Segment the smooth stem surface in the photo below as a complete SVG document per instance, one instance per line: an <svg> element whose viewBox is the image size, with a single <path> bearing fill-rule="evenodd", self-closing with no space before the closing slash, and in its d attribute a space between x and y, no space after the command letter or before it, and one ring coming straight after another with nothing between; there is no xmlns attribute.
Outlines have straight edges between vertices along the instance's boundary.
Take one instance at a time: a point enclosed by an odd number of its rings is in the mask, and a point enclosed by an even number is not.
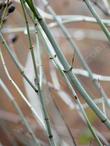
<svg viewBox="0 0 110 146"><path fill-rule="evenodd" d="M20 64L16 59L11 50L4 38L1 32L0 31L0 36L2 43L4 47L8 52L16 66L21 74L24 78L34 90L37 94L38 90L37 89L33 84L25 74L23 68L21 68Z"/></svg>
<svg viewBox="0 0 110 146"><path fill-rule="evenodd" d="M91 2L89 1L91 0L83 0L86 4L89 9L94 17L96 18L97 22L100 26L105 34L108 40L110 41L110 33L106 26L105 25L102 21L97 13L93 7Z"/></svg>
<svg viewBox="0 0 110 146"><path fill-rule="evenodd" d="M44 129L45 127L45 126L43 122L40 118L37 113L33 107L29 102L27 99L27 97L25 97L25 96L18 86L12 78L9 72L5 63L5 62L1 49L0 51L0 56L4 69L6 74L8 78L11 83L15 88L20 95L23 100L27 105L30 109L34 117L35 117L35 118L37 122L39 118L40 122L39 123Z"/></svg>
<svg viewBox="0 0 110 146"><path fill-rule="evenodd" d="M44 95L43 97L42 91L40 87L38 74L37 71L36 63L35 58L34 52L32 44L30 35L29 26L25 11L24 6L24 1L22 0L20 0L21 2L22 7L26 23L27 30L29 42L31 54L32 59L34 68L35 76L35 83L38 89L38 93L40 100L42 111L42 112L44 119L47 130L47 132L49 139L49 143L50 141L51 146L55 146L55 143L54 138L52 132L51 126L49 118L45 104L44 99Z"/></svg>
<svg viewBox="0 0 110 146"><path fill-rule="evenodd" d="M84 117L86 122L87 122L88 127L96 140L98 142L99 146L102 146L102 144L96 133L96 129L95 131L88 119L84 110L83 111ZM43 34L43 30L42 32L38 23L36 27L35 25L35 27L39 35L41 35L41 36L45 43L50 54L50 56L52 56L51 53L50 49L51 51L50 47L51 49L51 47L49 43L50 43L46 37L47 36L43 36L46 34ZM50 60L53 60L57 67L65 78L68 85L72 91L73 96L76 97L77 97L77 96L71 85L68 81L62 69L63 68L60 68L59 64L57 64L56 60L56 56L54 59L54 57ZM77 99L79 98L75 98L76 101L80 109L83 109L83 107L81 107L81 104L79 100Z"/></svg>
<svg viewBox="0 0 110 146"><path fill-rule="evenodd" d="M32 137L36 145L36 146L40 146L39 142L36 137L36 136L33 131L30 125L24 115L19 106L15 100L13 96L4 83L0 78L0 85L1 87L7 95L8 100L11 102L15 109L17 113L18 113L22 123L26 128L27 129L29 133Z"/></svg>
<svg viewBox="0 0 110 146"><path fill-rule="evenodd" d="M28 78L25 74L23 70L19 65L15 58L10 50L10 48L6 42L2 34L3 33L0 33L0 37L2 41L4 47L8 52L13 61L21 74L26 80L33 89L35 92L36 93L38 93L38 89L36 89L36 88L33 84ZM39 116L38 117L36 113L36 115L40 124L44 127L44 125L41 120Z"/></svg>
<svg viewBox="0 0 110 146"><path fill-rule="evenodd" d="M73 86L75 86L82 96L92 109L97 115L104 124L109 128L110 128L110 121L104 114L97 106L93 101L89 95L80 83L78 79L76 77L72 72L73 71L69 70L71 67L67 61L58 45L50 31L47 26L45 22L42 18L38 11L37 10L36 8L35 10L33 3L31 2L33 1L25 0L28 5L33 13L34 13L34 15L37 19L44 31L52 45L57 56L63 66L65 71L66 71L65 73L68 79L72 85Z"/></svg>
<svg viewBox="0 0 110 146"><path fill-rule="evenodd" d="M74 49L76 54L77 55L81 65L88 71L90 79L91 79L97 90L98 90L102 97L104 97L104 102L110 107L110 105L107 101L108 98L105 92L102 87L97 80L94 80L93 74L91 70L85 60L83 56L80 51L80 50L77 46L73 39L72 38L72 37L64 25L63 26L62 20L59 16L58 18L51 6L48 4L47 8L49 12L50 12L53 17L54 21L55 20L59 27L62 31L64 35L68 41L72 49ZM44 2L45 6L47 5L48 1L46 0L41 0Z"/></svg>

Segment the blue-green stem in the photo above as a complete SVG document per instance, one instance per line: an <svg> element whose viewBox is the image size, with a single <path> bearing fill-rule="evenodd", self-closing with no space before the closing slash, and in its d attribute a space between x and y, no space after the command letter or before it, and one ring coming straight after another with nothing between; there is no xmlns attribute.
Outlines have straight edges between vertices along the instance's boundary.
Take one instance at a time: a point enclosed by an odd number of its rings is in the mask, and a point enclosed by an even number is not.
<svg viewBox="0 0 110 146"><path fill-rule="evenodd" d="M94 17L96 18L97 22L100 26L105 34L108 40L110 41L110 33L106 26L105 25L100 18L93 6L91 2L89 1L91 0L83 0L86 4L89 9Z"/></svg>
<svg viewBox="0 0 110 146"><path fill-rule="evenodd" d="M72 86L75 86L82 96L86 101L92 109L97 115L104 124L109 128L110 128L110 121L104 114L97 106L93 101L90 96L81 84L77 78L72 72L70 64L68 63L60 48L54 38L47 26L47 25L44 20L43 20L41 16L37 10L37 8L36 10L34 6L32 2L33 1L25 0L29 7L33 13L35 17L36 17L42 28L47 36L53 47L54 51L55 51L57 56L61 63L64 68L65 73Z"/></svg>
<svg viewBox="0 0 110 146"><path fill-rule="evenodd" d="M42 112L44 119L47 130L48 138L49 136L49 141L51 145L51 146L55 146L55 143L54 138L52 132L51 126L49 118L45 104L44 99L44 95L43 97L42 91L40 87L38 74L37 71L36 63L35 58L34 52L32 44L30 35L29 26L27 18L25 11L24 2L23 0L20 0L21 2L22 7L26 23L27 30L29 42L31 54L34 68L35 76L35 83L38 89L38 93L40 100L41 104Z"/></svg>
<svg viewBox="0 0 110 146"><path fill-rule="evenodd" d="M38 90L35 86L28 78L25 74L23 69L22 69L20 65L19 67L19 64L15 57L14 55L13 57L12 51L11 53L10 48L4 38L2 34L3 33L0 33L0 37L2 41L4 47L8 52L14 63L18 69L21 74L24 78L29 84L35 92L36 94L38 91ZM36 113L34 110L34 112L35 116L38 120L42 127L45 128L44 125L39 117ZM30 106L29 103L28 106Z"/></svg>
<svg viewBox="0 0 110 146"><path fill-rule="evenodd" d="M12 78L7 68L3 55L1 49L0 52L0 56L2 64L3 64L4 70L8 78L11 83L15 88L20 95L21 97L30 109L32 113L36 120L37 122L39 118L40 123L39 121L39 124L44 127L42 128L46 128L45 127L44 123L38 115L33 107L29 102L27 99L27 97L25 97L25 96L16 83Z"/></svg>
<svg viewBox="0 0 110 146"><path fill-rule="evenodd" d="M21 121L23 124L27 129L29 133L32 137L36 145L36 146L40 146L38 139L37 140L36 136L33 131L30 125L22 112L19 106L15 100L13 96L4 83L0 78L0 85L1 87L7 95L8 100L11 102L15 109L18 114L19 114Z"/></svg>
<svg viewBox="0 0 110 146"><path fill-rule="evenodd" d="M104 99L105 103L110 107L110 103L109 105L107 98L108 100L108 98L105 92L102 87L97 80L94 80L93 74L91 70L85 60L79 49L76 44L72 38L72 37L64 25L63 26L62 19L61 20L59 16L59 19L50 5L49 5L47 0L42 0L47 7L48 11L50 12L53 17L53 18L56 22L62 31L67 40L68 40L71 47L71 48L75 50L76 55L77 55L82 66L88 71L90 79L91 79L96 88Z"/></svg>

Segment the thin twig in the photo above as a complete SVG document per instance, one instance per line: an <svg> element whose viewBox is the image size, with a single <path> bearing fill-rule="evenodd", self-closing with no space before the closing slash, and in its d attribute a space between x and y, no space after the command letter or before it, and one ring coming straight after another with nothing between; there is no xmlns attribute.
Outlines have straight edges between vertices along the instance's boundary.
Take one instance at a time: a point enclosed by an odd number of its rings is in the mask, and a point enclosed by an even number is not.
<svg viewBox="0 0 110 146"><path fill-rule="evenodd" d="M37 69L36 64L35 57L32 45L30 34L29 26L27 18L25 11L24 2L23 0L20 0L21 2L22 7L26 23L27 30L29 42L31 54L32 59L34 68L35 76L35 83L38 89L38 93L40 100L41 104L42 112L45 122L46 128L47 128L47 132L51 146L55 146L55 143L54 138L52 132L51 125L49 119L49 118L45 104L43 95L40 87L38 73L37 74Z"/></svg>
<svg viewBox="0 0 110 146"><path fill-rule="evenodd" d="M91 0L83 0L86 4L88 8L91 12L94 17L96 18L97 22L102 29L106 36L109 42L110 42L110 33L106 26L105 25L100 18L93 6L91 2L89 1Z"/></svg>
<svg viewBox="0 0 110 146"><path fill-rule="evenodd" d="M44 123L38 115L34 108L32 106L27 99L23 93L15 82L10 75L5 63L5 61L3 57L3 55L0 49L0 56L4 69L6 74L8 78L11 83L15 88L20 95L21 97L28 106L32 112L32 113L35 118L37 122L39 118L40 123L39 121L39 123L42 127L43 125L44 130L45 128L45 127ZM41 125L41 123L42 123L42 124Z"/></svg>
<svg viewBox="0 0 110 146"><path fill-rule="evenodd" d="M80 93L82 96L86 101L92 109L97 115L105 125L109 128L110 128L110 122L109 120L97 106L93 101L89 94L86 91L79 81L74 74L70 71L69 71L65 73L69 81L72 85L73 86L75 85L77 89ZM64 56L57 43L53 37L53 36L47 26L45 22L42 18L38 11L35 8L33 4L33 3L28 0L25 0L28 5L36 18L37 18L38 21L42 27L42 28L46 34L53 47L54 51L56 52L57 56L61 63L64 68L65 71L66 69L66 71L71 67Z"/></svg>
<svg viewBox="0 0 110 146"><path fill-rule="evenodd" d="M40 146L39 142L36 137L30 125L22 112L19 106L15 100L13 96L4 83L0 78L0 85L1 87L7 95L8 100L11 102L15 109L18 114L19 114L21 121L23 124L25 126L32 137L36 145L36 146Z"/></svg>

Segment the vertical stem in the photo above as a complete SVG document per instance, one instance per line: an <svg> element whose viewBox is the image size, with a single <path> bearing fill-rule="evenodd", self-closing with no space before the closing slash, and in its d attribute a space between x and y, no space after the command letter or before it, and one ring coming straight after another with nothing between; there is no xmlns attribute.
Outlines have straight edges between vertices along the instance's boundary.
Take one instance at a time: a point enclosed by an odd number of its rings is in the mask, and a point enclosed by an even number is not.
<svg viewBox="0 0 110 146"><path fill-rule="evenodd" d="M69 42L70 45L72 49L74 49L76 54L77 54L78 57L80 62L84 68L88 71L90 79L91 79L96 88L104 99L104 102L110 107L110 105L107 101L108 98L105 92L102 87L97 80L94 80L92 71L91 70L85 60L83 56L80 51L80 50L77 46L75 42L72 38L72 37L64 25L63 26L62 20L59 16L59 19L50 5L49 6L48 0L41 0L44 2L45 6L47 6L48 11L49 11L58 25L62 31L64 35Z"/></svg>
<svg viewBox="0 0 110 146"><path fill-rule="evenodd" d="M64 56L60 48L54 38L47 26L45 22L42 18L37 9L36 10L34 6L32 2L33 1L25 0L28 5L33 13L34 13L34 15L37 19L44 31L52 45L54 50L55 51L58 58L63 66L65 71L66 71L65 73L68 79L72 86L75 86L82 96L86 101L92 109L97 115L105 125L109 128L110 128L110 121L104 114L97 106L93 101L89 94L87 92L81 84L75 75L73 74L71 69L70 69L71 67Z"/></svg>
<svg viewBox="0 0 110 146"><path fill-rule="evenodd" d="M89 9L94 17L95 17L98 23L102 29L106 36L109 41L110 41L110 33L106 26L105 25L102 21L97 13L93 7L91 2L89 1L91 0L83 0L86 4Z"/></svg>
<svg viewBox="0 0 110 146"><path fill-rule="evenodd" d="M57 67L60 71L62 75L63 75L65 80L72 92L73 98L74 96L75 101L78 105L80 109L87 124L89 129L90 129L91 132L94 137L100 146L102 146L102 144L98 136L97 137L96 131L93 127L89 121L89 120L86 114L80 101L78 98L78 97L75 91L68 80L62 69L56 61L55 59L57 59L53 57L52 59ZM47 44L49 43L48 39L45 39L42 37L47 47L48 50L50 46ZM38 28L38 32L40 32L43 37L42 33L39 31L39 30Z"/></svg>
<svg viewBox="0 0 110 146"><path fill-rule="evenodd" d="M80 62L82 65L88 72L91 79L97 88L102 94L104 97L104 95L101 90L103 88L100 88L100 86L96 80L94 82L93 75L93 74L91 70L84 59L84 58L81 53L79 49L73 40L71 36L66 28L63 24L61 18L59 22L59 17L58 19L55 13L52 8L48 5L48 7L47 8L54 18L54 19L61 29L63 33L69 42L72 49L74 49L76 54L77 54L78 58L79 58ZM42 0L45 1L47 0Z"/></svg>
<svg viewBox="0 0 110 146"><path fill-rule="evenodd" d="M55 144L51 128L51 124L50 123L48 114L46 108L43 95L42 96L42 91L40 87L38 73L37 74L37 69L36 64L35 57L33 49L30 35L29 26L26 15L24 7L24 1L22 0L20 0L21 2L22 7L26 23L26 24L28 35L29 42L31 54L34 68L35 76L35 83L38 89L38 96L39 94L42 109L42 113L45 121L46 126L49 139L51 146L55 146Z"/></svg>

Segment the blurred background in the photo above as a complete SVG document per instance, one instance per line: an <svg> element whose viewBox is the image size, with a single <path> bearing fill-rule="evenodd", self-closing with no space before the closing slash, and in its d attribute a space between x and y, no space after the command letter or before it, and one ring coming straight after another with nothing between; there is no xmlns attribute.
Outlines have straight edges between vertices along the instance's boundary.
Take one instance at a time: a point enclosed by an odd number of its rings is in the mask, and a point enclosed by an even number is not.
<svg viewBox="0 0 110 146"><path fill-rule="evenodd" d="M59 145L72 145L72 136L77 146L98 146L92 135L88 129L85 123L76 107L75 103L71 99L71 92L70 90L64 81L62 76L59 71L56 70L52 63L46 50L45 44L41 40L40 43L42 58L42 66L46 82L43 83L43 91L45 96L45 100L47 111L48 111L54 134L55 138ZM74 22L65 24L66 27L79 48L87 63L93 72L97 74L108 76L110 75L110 49L110 45L106 37L100 28L96 23L84 22ZM3 26L2 31L5 38L8 44L12 49L15 52L16 56L24 68L25 73L34 84L34 73L29 48L29 44L27 35L25 22L21 6L19 1L13 1L13 3L16 8L14 12L7 17L7 20ZM0 146L22 146L35 145L30 134L22 123L19 116L15 110L12 103L8 100L7 95L4 91L0 85ZM33 116L30 109L26 104L21 98L19 94L11 83L7 76L0 58L0 77L11 93L21 109L33 130L38 139L40 140L42 145L49 145L48 138L45 131L39 123L38 119L38 123ZM41 110L41 106L38 97L33 90L26 81L25 81L15 65L7 51L0 41L0 46L3 54L6 65L11 76L16 83L34 108L41 119L43 121ZM55 11L57 15L72 15L78 17L81 15L93 17L90 12L85 3L81 0L49 0L49 3ZM51 27L51 20L46 20L46 21L50 28L49 28L62 49L68 61L71 63L74 55L73 68L83 69L73 49L69 46L68 42L63 35L59 27ZM98 131L101 134L107 139L108 143L110 142L110 133L108 129L101 122L88 106L85 110L87 114L89 119L94 126ZM87 77L77 75L78 78L89 93L95 97L99 102L98 106L103 110L103 103L100 102L100 95L94 86L91 80ZM94 7L101 18L106 19L110 19L109 12L109 5L106 5L103 0L98 3L100 3L104 10L108 12L108 15L104 14L102 10L93 4ZM101 81L100 83L109 97L110 97L110 85L109 81ZM31 32L31 38L34 46L35 44L35 38L32 21L28 18L30 26ZM48 13L47 9L46 9L41 0L36 0L36 5L44 11ZM60 88L56 89L52 85L52 76L57 78L59 87ZM110 115L110 109L105 105L106 114L109 118ZM78 95L83 105L85 102L78 92ZM50 83L50 86L47 86L47 83Z"/></svg>

